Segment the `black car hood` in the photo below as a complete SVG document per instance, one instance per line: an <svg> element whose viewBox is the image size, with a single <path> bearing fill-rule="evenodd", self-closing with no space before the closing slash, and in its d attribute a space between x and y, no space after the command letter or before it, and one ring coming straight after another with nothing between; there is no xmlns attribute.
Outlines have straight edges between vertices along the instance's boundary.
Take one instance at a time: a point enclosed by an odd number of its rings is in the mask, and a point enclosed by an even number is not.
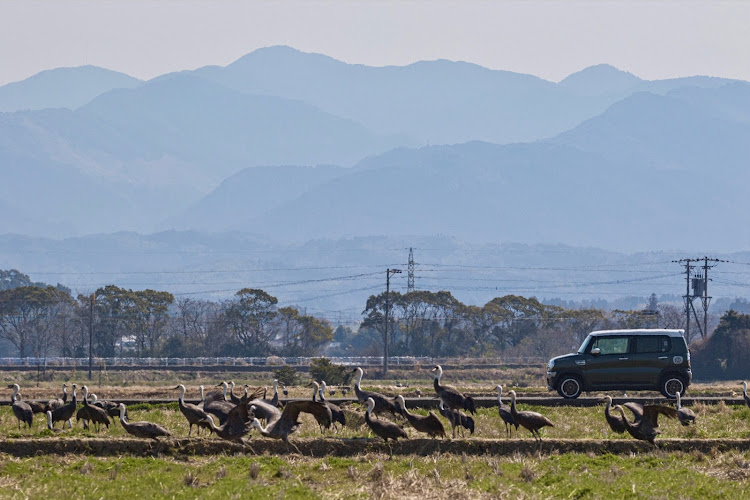
<svg viewBox="0 0 750 500"><path fill-rule="evenodd" d="M576 353L571 353L569 354L563 355L552 358L551 361L557 362L559 360L580 356L580 354Z"/></svg>

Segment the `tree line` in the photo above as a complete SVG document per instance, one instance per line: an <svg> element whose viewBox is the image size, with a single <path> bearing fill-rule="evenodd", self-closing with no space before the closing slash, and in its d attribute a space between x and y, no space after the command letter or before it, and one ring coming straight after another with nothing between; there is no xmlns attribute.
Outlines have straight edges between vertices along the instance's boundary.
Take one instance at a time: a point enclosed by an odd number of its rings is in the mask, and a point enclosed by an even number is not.
<svg viewBox="0 0 750 500"><path fill-rule="evenodd" d="M325 346L329 355L382 355L385 338L385 293L368 297L359 326L337 325L335 329L328 320L305 314L295 307L279 307L277 298L260 289L242 288L229 300L217 301L186 297L175 298L169 291L132 290L110 285L95 290L93 294L73 296L65 286L33 283L22 272L0 270L0 337L10 342L22 357L88 356L90 336L93 354L98 357L133 356L137 357L292 356L316 356ZM574 309L544 304L533 298L511 295L495 298L482 306L463 304L449 292L414 291L410 293L389 292L388 337L390 355L483 357L504 355L548 357L574 350L589 332L596 329L657 327L666 328L684 328L684 314L673 305L653 303L647 311L607 311L595 308Z"/></svg>

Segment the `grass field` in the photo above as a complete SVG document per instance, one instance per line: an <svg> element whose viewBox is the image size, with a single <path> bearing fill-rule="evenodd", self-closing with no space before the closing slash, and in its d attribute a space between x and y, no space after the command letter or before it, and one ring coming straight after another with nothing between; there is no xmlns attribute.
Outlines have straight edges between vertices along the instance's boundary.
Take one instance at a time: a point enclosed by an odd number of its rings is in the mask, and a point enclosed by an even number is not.
<svg viewBox="0 0 750 500"><path fill-rule="evenodd" d="M750 495L750 455L729 453L710 456L676 453L669 454L656 451L640 456L570 454L542 456L516 454L504 456L469 457L456 455L408 456L389 459L387 455L369 454L348 458L311 458L296 456L228 456L169 458L51 456L18 459L0 455L0 495L4 498L236 498L603 498L746 498Z"/></svg>
<svg viewBox="0 0 750 500"><path fill-rule="evenodd" d="M742 406L730 406L720 403L715 405L697 404L691 407L697 414L697 426L682 427L677 420L665 418L659 420L663 438L698 439L714 438L737 439L750 439L750 408ZM625 438L610 431L604 417L603 406L588 408L566 406L552 407L538 407L520 404L518 408L536 411L546 416L554 423L555 427L545 427L542 431L543 437L553 439L600 439ZM175 402L163 405L140 404L129 407L130 421L148 420L165 426L177 437L188 436L188 425ZM1 406L0 411L0 436L13 437L36 435L59 438L46 429L46 420L40 415L35 415L35 426L33 430L17 430L17 422L9 406ZM475 416L476 438L492 439L505 438L505 427L495 408L480 408ZM364 425L363 412L359 404L344 406L348 418L347 427L329 435L339 438L365 437L369 435L369 429ZM116 422L99 433L83 430L79 422L65 436L121 436L126 435L120 424ZM293 437L317 437L321 435L316 422L307 414L301 415L302 427ZM516 437L529 438L530 432L520 428ZM451 434L450 423L441 417L446 433ZM406 428L409 435L416 437L414 429ZM427 414L427 410L412 410L413 413Z"/></svg>
<svg viewBox="0 0 750 500"><path fill-rule="evenodd" d="M605 498L750 498L750 409L742 406L695 404L692 408L698 416L697 426L683 427L676 420L660 419L662 449L643 444L610 454L608 443L635 444L631 436L613 434L603 417L603 406L590 408L518 406L542 413L553 421L556 427L543 429L544 447L538 447L523 428L509 441L495 407L478 410L475 435L452 440L442 447L421 447L418 434L406 427L414 446L393 445L393 452L375 440L363 422L360 405L347 406L348 426L323 437L312 417L302 415L302 428L291 437L306 451L303 456L279 442L277 447L259 446L270 441L252 431L245 449L204 434L186 441L188 427L175 402L161 405L144 404L129 406L130 421L147 420L165 425L173 433L169 453L159 446L130 440L116 421L100 432L84 431L79 423L61 435L46 430L46 421L37 414L33 430L19 430L9 405L0 407L0 498L38 498L61 495L82 498L239 498L249 496L264 498ZM232 374L193 377L167 372L160 375L133 376L128 380L94 380L91 389L106 398L178 398L174 387L179 381L188 385L189 397L196 398L198 384L213 385L224 377L253 385L269 385L267 376L246 380ZM0 375L3 385L20 381L25 399L44 399L57 395L63 379L83 384L83 377L54 378L35 384L28 374L6 373ZM391 394L419 389L432 398L430 377L418 372L367 386ZM450 383L478 394L491 395L498 373L455 374ZM690 388L690 395L738 395L739 382L695 385ZM530 383L514 387L522 394L548 394L544 387ZM10 451L13 443L36 446L36 455ZM78 442L70 453L51 452L60 442ZM312 390L304 386L292 388L290 396L308 398ZM325 451L345 442L348 453L335 456ZM586 443L581 452L565 452L570 441ZM723 440L741 444L733 447L714 446L712 440ZM474 443L504 443L502 447L467 446ZM709 442L700 449L681 445L693 442ZM107 454L92 451L108 445L112 449ZM448 422L442 419L449 437L451 432ZM526 376L516 374L517 382Z"/></svg>

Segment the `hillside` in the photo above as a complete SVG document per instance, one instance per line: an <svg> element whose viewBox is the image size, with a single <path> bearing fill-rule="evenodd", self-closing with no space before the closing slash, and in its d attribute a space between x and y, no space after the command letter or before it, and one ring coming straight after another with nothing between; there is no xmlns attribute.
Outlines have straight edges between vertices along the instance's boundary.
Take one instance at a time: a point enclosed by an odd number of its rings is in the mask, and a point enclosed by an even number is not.
<svg viewBox="0 0 750 500"><path fill-rule="evenodd" d="M74 109L87 103L97 96L115 88L133 88L139 86L142 81L125 74L94 66L82 66L70 68L58 68L40 72L22 81L10 83L0 87L0 112L9 112L27 110L36 110L48 108L65 108Z"/></svg>

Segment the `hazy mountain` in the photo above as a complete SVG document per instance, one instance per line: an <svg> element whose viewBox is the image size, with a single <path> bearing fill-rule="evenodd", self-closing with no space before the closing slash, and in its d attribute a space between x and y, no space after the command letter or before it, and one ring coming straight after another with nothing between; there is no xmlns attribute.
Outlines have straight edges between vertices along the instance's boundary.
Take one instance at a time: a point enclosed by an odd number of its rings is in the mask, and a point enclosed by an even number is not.
<svg viewBox="0 0 750 500"><path fill-rule="evenodd" d="M702 210L689 213L693 223L710 225L718 248L744 243L744 235L718 231L717 218L739 224L746 202L741 190L749 147L750 102L747 83L700 77L650 82L605 65L585 69L556 84L532 76L492 70L461 62L435 61L380 68L346 64L324 56L276 47L257 51L224 68L214 67L167 75L130 89L114 89L77 108L0 113L0 199L9 217L0 220L0 233L17 230L19 220L28 220L27 234L79 234L125 230L149 233L161 227L219 231L242 230L284 240L388 234L451 234L468 241L511 240L594 245L609 248L693 247L690 238L660 226L683 227L685 197L699 181L704 193L723 193ZM506 145L477 141L413 149L414 141L402 134L450 139L537 137L563 127L568 130L544 141ZM342 167L272 167L268 165L338 165ZM627 94L612 104L616 94Z"/></svg>
<svg viewBox="0 0 750 500"><path fill-rule="evenodd" d="M264 184L249 174L232 178L232 187L212 194L223 203L220 215L212 215L210 203L198 204L191 218L214 222L215 230L238 229L266 235L272 239L299 241L317 237L340 238L379 234L452 235L470 242L510 240L536 243L549 242L635 250L646 248L700 248L708 242L715 249L740 248L750 244L750 237L741 231L727 231L727 227L745 227L750 203L743 190L749 180L744 163L750 156L750 125L733 117L741 111L722 104L743 97L750 85L732 85L715 89L697 89L664 96L640 92L610 107L606 112L553 139L529 144L499 145L479 142L414 149L401 148L363 160L356 167L305 191L291 190L295 197L277 198L278 203L264 206L265 210L238 210L239 216L232 216L231 206L247 206L241 195L254 187L283 184L283 173ZM699 239L684 228L686 216L702 232Z"/></svg>
<svg viewBox="0 0 750 500"><path fill-rule="evenodd" d="M118 88L133 88L141 85L142 81L125 74L94 66L82 66L69 68L58 68L40 72L22 81L10 83L0 87L0 112L8 112L24 110L35 110L47 108L65 108L74 109L90 101L97 96L110 90Z"/></svg>
<svg viewBox="0 0 750 500"><path fill-rule="evenodd" d="M372 67L345 63L323 55L305 53L283 45L256 50L225 67L211 66L195 70L193 74L244 92L277 96L302 100L334 114L354 120L380 133L400 133L427 142L442 144L479 140L502 143L536 140L563 132L600 113L613 103L635 92L644 91L663 93L685 86L715 87L731 80L702 77L694 77L650 82L607 65L596 65L571 75L558 84L530 75L489 69L474 64L444 60L422 61L406 66Z"/></svg>
<svg viewBox="0 0 750 500"><path fill-rule="evenodd" d="M111 91L78 110L83 116L100 118L116 129L118 134L102 147L121 155L141 155L148 158L170 155L200 165L217 182L245 167L270 164L317 164L322 163L351 164L368 155L378 153L409 141L402 138L379 136L357 123L331 115L303 102L277 97L244 94L186 74L177 74L158 78L136 89Z"/></svg>
<svg viewBox="0 0 750 500"><path fill-rule="evenodd" d="M338 118L302 102L274 97L248 95L187 75L177 75L158 79L133 89L111 91L76 110L55 109L0 114L0 166L5 177L0 192L10 202L34 199L32 193L45 193L29 211L68 222L55 227L70 234L116 230L153 231L159 222L184 210L228 176L248 166L267 164L352 163L365 156L387 150L408 140L380 136L349 120ZM0 220L0 233L12 230L6 222ZM66 203L55 203L55 197L67 197ZM29 227L29 234L43 234L33 229Z"/></svg>
<svg viewBox="0 0 750 500"><path fill-rule="evenodd" d="M579 95L586 96L600 96L605 95L612 96L623 95L629 92L633 92L644 81L632 74L618 69L610 65L604 64L591 66L570 75L558 83L560 86Z"/></svg>
<svg viewBox="0 0 750 500"><path fill-rule="evenodd" d="M596 152L624 168L647 166L658 169L713 176L721 173L727 176L744 175L750 153L750 83L736 83L713 89L680 89L663 96L649 93L637 93L611 106L606 112L555 138L552 142L573 146L582 150Z"/></svg>
<svg viewBox="0 0 750 500"><path fill-rule="evenodd" d="M372 67L347 64L319 54L308 54L283 46L256 50L226 67L206 67L195 71L196 75L248 93L272 95L302 100L334 114L354 120L380 133L398 133L434 143L452 143L478 139L496 142L522 141L551 135L571 127L590 115L578 98L561 89L555 84L530 75L492 70L473 64L443 60L418 62L407 66Z"/></svg>
<svg viewBox="0 0 750 500"><path fill-rule="evenodd" d="M349 172L347 168L332 166L305 167L297 166L269 166L248 168L226 179L214 190L178 217L164 222L166 227L181 229L188 228L201 231L222 231L243 226L247 219L257 218L263 214L298 197L306 192Z"/></svg>

